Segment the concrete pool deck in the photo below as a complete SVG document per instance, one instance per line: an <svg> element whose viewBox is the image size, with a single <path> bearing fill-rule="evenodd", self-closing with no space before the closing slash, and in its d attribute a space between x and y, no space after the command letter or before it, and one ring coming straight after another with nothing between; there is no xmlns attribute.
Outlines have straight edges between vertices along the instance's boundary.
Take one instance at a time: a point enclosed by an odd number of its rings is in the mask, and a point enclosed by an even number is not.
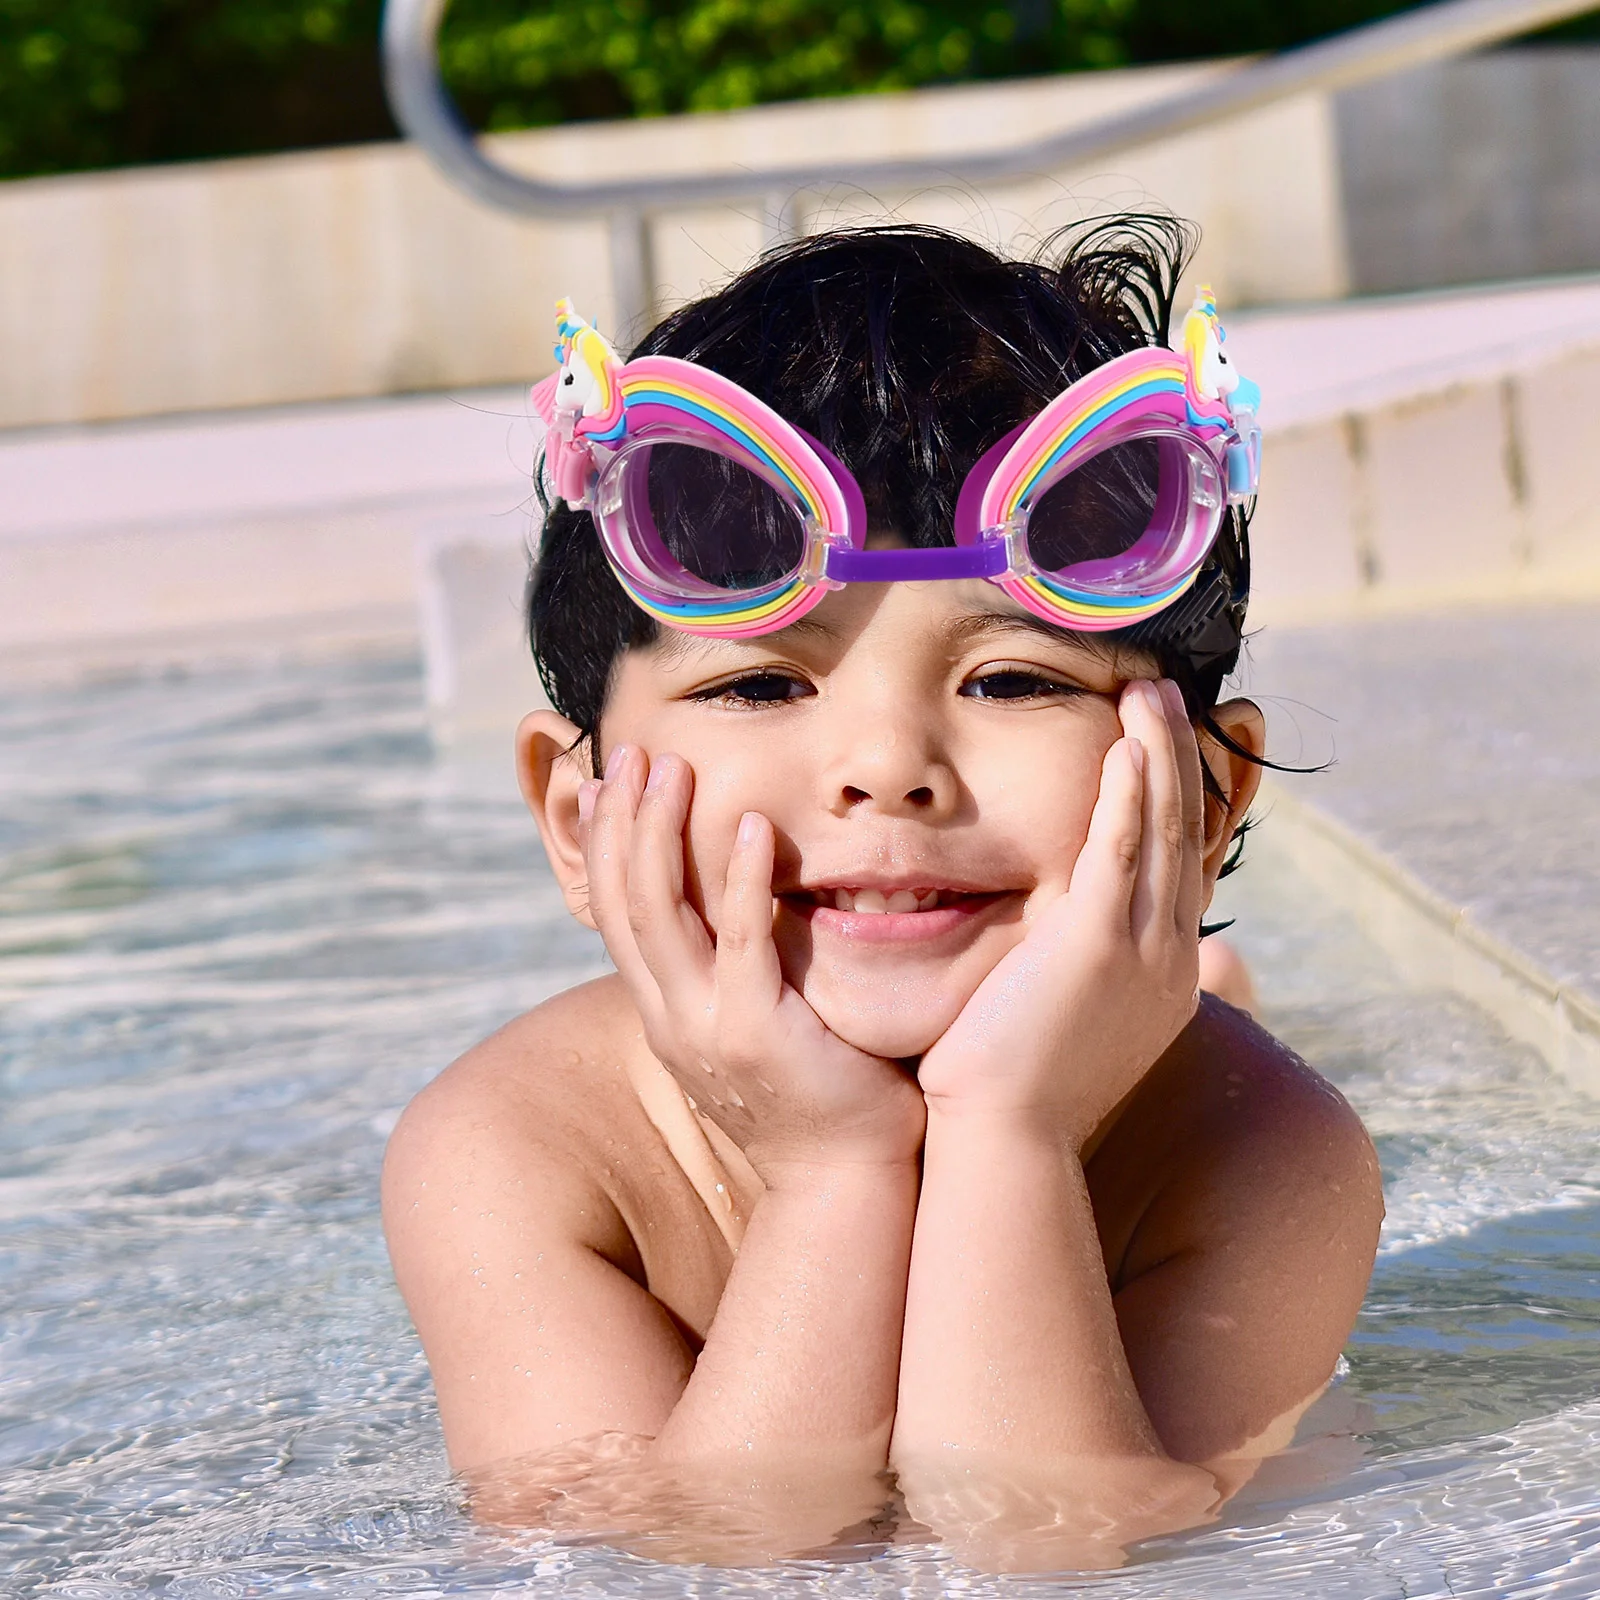
<svg viewBox="0 0 1600 1600"><path fill-rule="evenodd" d="M1322 892L1350 908L1403 972L1468 993L1578 1086L1600 1095L1600 607L1589 603L1355 620L1316 627L1265 630L1253 641L1243 682L1269 713L1272 755L1292 765L1331 764L1321 773L1274 777L1260 810L1264 831L1276 831Z"/></svg>

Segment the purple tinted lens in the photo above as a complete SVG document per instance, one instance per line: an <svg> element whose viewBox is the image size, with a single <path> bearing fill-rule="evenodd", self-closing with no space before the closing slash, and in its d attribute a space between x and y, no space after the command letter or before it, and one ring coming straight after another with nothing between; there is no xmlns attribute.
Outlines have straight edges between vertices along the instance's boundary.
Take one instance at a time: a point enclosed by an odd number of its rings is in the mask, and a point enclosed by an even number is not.
<svg viewBox="0 0 1600 1600"><path fill-rule="evenodd" d="M718 453L689 444L657 442L641 453L648 459L630 461L630 520L638 529L640 510L648 510L648 530L658 542L657 561L663 556L701 582L726 591L754 590L783 580L800 566L805 550L805 527L794 505L755 473Z"/></svg>
<svg viewBox="0 0 1600 1600"><path fill-rule="evenodd" d="M1161 503L1173 492L1172 475L1185 476L1182 459L1167 459L1166 439L1138 438L1109 446L1049 487L1028 509L1027 540L1029 556L1038 569L1056 573L1086 562L1108 561L1126 554L1146 535Z"/></svg>

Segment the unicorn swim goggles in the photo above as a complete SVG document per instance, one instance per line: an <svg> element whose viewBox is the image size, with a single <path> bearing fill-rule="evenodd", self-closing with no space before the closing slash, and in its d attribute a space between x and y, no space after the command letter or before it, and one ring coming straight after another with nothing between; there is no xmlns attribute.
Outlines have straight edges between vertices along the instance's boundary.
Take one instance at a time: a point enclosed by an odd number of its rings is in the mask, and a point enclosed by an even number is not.
<svg viewBox="0 0 1600 1600"><path fill-rule="evenodd" d="M1192 586L1230 506L1254 495L1259 473L1258 389L1229 365L1213 297L1203 287L1184 322L1181 351L1147 347L1119 356L1081 378L979 458L959 492L952 547L868 550L865 502L855 478L829 451L741 387L693 362L652 354L626 362L562 299L557 309L559 371L533 388L531 404L546 424L545 473L554 495L592 513L608 559L630 599L656 620L694 634L743 638L791 624L844 583L971 578L989 579L1034 614L1071 630L1100 631L1130 626L1167 608Z"/></svg>

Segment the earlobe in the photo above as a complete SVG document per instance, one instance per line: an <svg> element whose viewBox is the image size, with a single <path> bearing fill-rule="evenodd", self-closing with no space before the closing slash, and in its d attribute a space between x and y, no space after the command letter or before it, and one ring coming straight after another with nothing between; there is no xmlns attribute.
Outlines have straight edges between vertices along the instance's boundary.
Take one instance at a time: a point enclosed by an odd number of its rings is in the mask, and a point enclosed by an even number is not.
<svg viewBox="0 0 1600 1600"><path fill-rule="evenodd" d="M1261 760L1265 747L1265 720L1259 707L1252 701L1241 698L1222 703L1211 712L1209 720L1225 737L1220 740L1204 726L1198 730L1201 754L1225 800L1224 804L1208 798L1206 809L1206 833L1203 858L1208 897L1223 866L1236 831L1255 798L1262 774Z"/></svg>
<svg viewBox="0 0 1600 1600"><path fill-rule="evenodd" d="M553 711L543 710L528 713L518 726L516 737L516 764L519 786L539 831L550 864L571 914L587 927L595 927L588 905L587 873L578 826L578 790L587 775L583 760L582 730Z"/></svg>

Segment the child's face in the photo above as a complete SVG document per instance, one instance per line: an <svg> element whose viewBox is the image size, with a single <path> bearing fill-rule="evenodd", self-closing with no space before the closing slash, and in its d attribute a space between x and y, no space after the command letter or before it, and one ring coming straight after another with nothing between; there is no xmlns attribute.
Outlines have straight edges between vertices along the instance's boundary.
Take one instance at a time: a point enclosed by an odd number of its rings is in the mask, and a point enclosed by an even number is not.
<svg viewBox="0 0 1600 1600"><path fill-rule="evenodd" d="M1037 624L992 586L977 581L853 586L830 595L798 625L754 640L698 639L674 633L620 660L601 726L603 756L623 744L686 761L695 775L687 838L686 893L714 930L735 830L747 810L765 814L776 832L775 937L785 975L833 1032L857 1048L888 1057L918 1056L945 1031L991 968L1023 938L1032 915L1066 889L1088 827L1106 751L1123 734L1115 700L1129 678L1155 676L1152 663ZM574 862L576 762L567 759L532 789L550 853L576 907L582 905L582 855Z"/></svg>

